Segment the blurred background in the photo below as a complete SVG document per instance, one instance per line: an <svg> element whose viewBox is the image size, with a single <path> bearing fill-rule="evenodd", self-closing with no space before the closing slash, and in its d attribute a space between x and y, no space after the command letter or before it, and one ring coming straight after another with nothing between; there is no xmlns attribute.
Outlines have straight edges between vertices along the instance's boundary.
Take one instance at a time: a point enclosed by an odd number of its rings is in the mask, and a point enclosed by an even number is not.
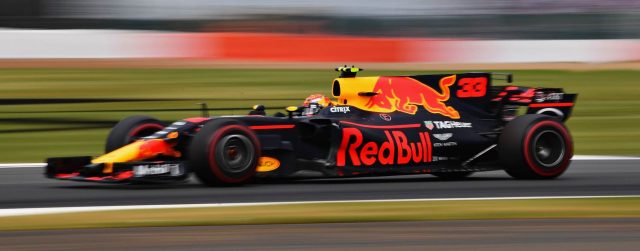
<svg viewBox="0 0 640 251"><path fill-rule="evenodd" d="M355 64L369 70L363 74L411 74L444 71L448 72L494 70L514 72L517 85L564 87L566 91L580 93L573 118L568 122L574 136L577 154L640 155L640 132L634 125L640 124L640 89L638 85L640 62L640 1L634 0L398 0L394 1L368 0L335 1L289 0L109 0L0 0L0 151L0 162L39 162L47 156L96 155L102 151L103 141L110 127L120 119L132 114L147 114L169 121L199 114L196 103L206 101L214 114L243 114L255 103L266 104L271 113L287 105L296 104L310 93L328 93L330 81L336 74L331 70L335 65Z"/></svg>
<svg viewBox="0 0 640 251"><path fill-rule="evenodd" d="M278 0L260 1L252 0L230 1L185 0L179 2L168 0L2 0L0 4L0 26L5 28L0 34L3 45L0 49L0 58L181 58L235 61L292 61L331 62L338 61L375 62L470 63L555 62L603 62L640 60L640 45L635 40L640 34L640 1L630 0L597 1L503 0L450 0L346 1Z"/></svg>
<svg viewBox="0 0 640 251"><path fill-rule="evenodd" d="M15 28L59 29L107 29L217 32L273 32L303 34L313 33L370 36L450 38L521 39L595 39L636 38L640 33L640 1L634 0L461 0L398 0L394 1L374 0L330 1L298 0L221 0L217 1L197 0L174 1L170 0L4 0L0 2L0 26Z"/></svg>

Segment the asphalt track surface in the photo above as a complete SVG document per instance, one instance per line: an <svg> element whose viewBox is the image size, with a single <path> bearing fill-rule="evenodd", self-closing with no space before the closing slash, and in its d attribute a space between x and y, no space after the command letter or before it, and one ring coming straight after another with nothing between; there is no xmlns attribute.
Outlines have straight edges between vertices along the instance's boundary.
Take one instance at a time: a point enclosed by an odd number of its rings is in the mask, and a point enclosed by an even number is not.
<svg viewBox="0 0 640 251"><path fill-rule="evenodd" d="M60 230L0 232L0 250L63 250L67 251L84 250L155 250L159 251L180 250L360 250L540 250L637 250L640 245L640 219L573 219L517 220L438 221L357 223L304 224L184 227Z"/></svg>
<svg viewBox="0 0 640 251"><path fill-rule="evenodd" d="M84 183L45 179L41 168L0 168L0 208L69 207L74 206L145 205L208 203L269 202L300 201L396 199L438 198L512 197L527 196L575 196L636 195L640 194L640 160L574 160L567 173L555 180L514 180L501 171L478 173L463 181L444 181L429 175L419 175L361 178L296 180L264 182L238 187L206 187L193 180L186 183L167 185L127 185Z"/></svg>

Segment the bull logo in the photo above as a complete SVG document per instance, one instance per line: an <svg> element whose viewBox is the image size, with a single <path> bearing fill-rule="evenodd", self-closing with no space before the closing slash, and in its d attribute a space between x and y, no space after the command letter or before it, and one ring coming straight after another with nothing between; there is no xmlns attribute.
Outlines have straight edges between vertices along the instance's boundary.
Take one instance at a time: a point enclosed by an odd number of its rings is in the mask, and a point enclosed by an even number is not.
<svg viewBox="0 0 640 251"><path fill-rule="evenodd" d="M428 111L435 114L440 114L453 119L460 119L459 112L452 107L445 104L450 97L450 86L454 84L456 80L456 75L452 75L440 79L439 84L441 93L430 87L414 79L407 77L379 77L372 90L378 94L373 96L364 106L369 109L381 109L389 111L398 111L412 115L416 113L419 105L423 106Z"/></svg>

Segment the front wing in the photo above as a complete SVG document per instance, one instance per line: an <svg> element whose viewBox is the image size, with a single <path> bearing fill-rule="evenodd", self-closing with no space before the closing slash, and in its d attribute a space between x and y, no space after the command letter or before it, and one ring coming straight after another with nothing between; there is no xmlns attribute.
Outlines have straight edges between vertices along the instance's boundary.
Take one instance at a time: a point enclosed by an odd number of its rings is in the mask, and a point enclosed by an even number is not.
<svg viewBox="0 0 640 251"><path fill-rule="evenodd" d="M110 165L100 164L92 164L90 156L84 156L80 157L74 157L52 158L47 159L47 165L45 171L45 176L54 179L108 183L163 183L181 181L186 179L189 173L186 164L180 161L149 161L118 163L114 163Z"/></svg>

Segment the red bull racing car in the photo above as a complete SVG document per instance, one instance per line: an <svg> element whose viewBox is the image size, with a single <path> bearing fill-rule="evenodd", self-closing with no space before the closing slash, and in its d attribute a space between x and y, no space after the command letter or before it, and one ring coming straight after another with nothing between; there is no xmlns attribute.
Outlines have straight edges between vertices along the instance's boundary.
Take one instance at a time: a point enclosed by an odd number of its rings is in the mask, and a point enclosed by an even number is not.
<svg viewBox="0 0 640 251"><path fill-rule="evenodd" d="M515 178L524 179L551 179L559 176L568 168L573 152L572 138L564 123L570 115L578 94L568 94L559 88L532 88L509 85L493 86L495 79L512 83L511 74L477 73L358 77L359 68L353 67L339 67L340 76L332 81L331 93L335 100L319 95L313 95L300 107L287 107L287 113L279 116L265 116L263 106L257 106L246 116L206 116L182 119L169 125L151 117L137 116L125 118L113 127L107 139L105 155L97 157L67 157L47 159L46 176L53 179L102 182L168 182L185 180L192 172L205 185L233 185L246 183L255 178L292 177L301 172L316 172L325 177L350 177L364 175L431 174L444 178L463 178L475 172L502 169Z"/></svg>

